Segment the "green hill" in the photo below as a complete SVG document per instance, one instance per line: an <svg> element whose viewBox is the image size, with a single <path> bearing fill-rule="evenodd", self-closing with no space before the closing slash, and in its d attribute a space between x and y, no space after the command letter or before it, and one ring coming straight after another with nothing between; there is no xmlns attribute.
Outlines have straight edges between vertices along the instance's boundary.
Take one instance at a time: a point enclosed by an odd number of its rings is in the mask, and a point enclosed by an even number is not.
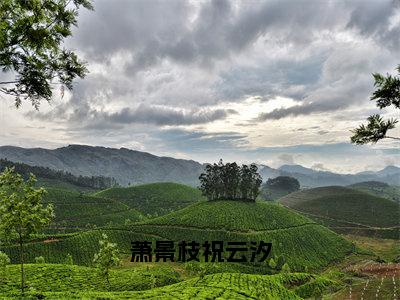
<svg viewBox="0 0 400 300"><path fill-rule="evenodd" d="M110 272L110 286L106 285L103 279L98 276L95 269L86 267L50 264L26 265L28 291L27 295L37 299L164 299L296 299L310 298L317 290L335 289L339 288L339 283L321 276L299 273L272 275L258 275L234 273L223 273L208 275L201 278L197 277L180 282L179 274L166 267L160 267L147 269L143 267L135 270L129 269L115 269ZM18 265L9 265L6 270L4 281L0 288L1 299L12 299L20 295L18 283L20 272ZM48 278L57 279L48 281Z"/></svg>
<svg viewBox="0 0 400 300"><path fill-rule="evenodd" d="M93 194L98 197L114 199L140 211L145 214L156 216L165 214L184 207L199 201L204 200L199 190L185 185L174 183L155 183L149 184L135 186L124 188L119 187L111 188Z"/></svg>
<svg viewBox="0 0 400 300"><path fill-rule="evenodd" d="M291 266L300 270L306 266L313 268L317 268L344 257L352 248L351 244L328 229L303 216L274 203L257 202L255 203L235 201L214 201L197 203L181 210L153 219L126 227L135 232L145 234L176 241L182 240L203 242L204 241L259 241L272 242L272 255L279 256L284 256Z"/></svg>
<svg viewBox="0 0 400 300"><path fill-rule="evenodd" d="M347 231L370 234L374 232L379 235L396 237L400 223L400 208L398 204L392 201L350 188L335 186L317 188L295 192L278 200L280 203L295 210L299 211L316 220L340 232Z"/></svg>
<svg viewBox="0 0 400 300"><path fill-rule="evenodd" d="M83 227L104 226L108 224L123 224L127 219L131 222L141 220L145 217L140 212L120 202L113 200L89 195L72 191L51 188L47 188L47 193L44 198L44 203L52 203L55 210L55 219L51 227L54 229L65 229L69 230L74 229L80 229Z"/></svg>
<svg viewBox="0 0 400 300"><path fill-rule="evenodd" d="M67 253L70 253L78 264L90 265L94 254L98 249L98 241L102 232L106 232L112 241L117 243L122 252L128 256L131 254L130 247L130 241L141 241L172 240L176 242L183 240L201 242L208 241L221 241L228 242L232 241L257 242L263 241L272 243L272 251L271 256L283 256L293 270L302 270L306 267L316 269L342 259L354 249L352 244L328 229L299 214L293 212L275 203L247 203L231 201L217 201L196 203L191 206L170 214L139 223L100 230L92 230L84 232L33 241L26 246L27 261L33 262L35 256L44 256L47 262L63 262ZM17 245L5 247L5 251L9 254L15 263L18 258L18 250Z"/></svg>
<svg viewBox="0 0 400 300"><path fill-rule="evenodd" d="M400 186L392 186L382 182L376 181L364 181L366 182L362 182L350 185L348 187L372 194L379 197L385 198L392 201L400 203Z"/></svg>

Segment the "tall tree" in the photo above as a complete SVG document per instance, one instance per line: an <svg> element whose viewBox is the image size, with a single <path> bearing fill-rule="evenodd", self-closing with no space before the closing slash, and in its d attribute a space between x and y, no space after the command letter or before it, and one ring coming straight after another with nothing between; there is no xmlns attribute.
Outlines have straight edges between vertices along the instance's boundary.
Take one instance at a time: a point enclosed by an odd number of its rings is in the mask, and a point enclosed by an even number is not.
<svg viewBox="0 0 400 300"><path fill-rule="evenodd" d="M118 255L118 251L116 243L111 243L108 238L107 234L102 234L102 238L99 242L100 247L99 252L95 254L93 261L100 271L100 275L106 279L108 286L110 286L109 276L111 267L120 265L121 261Z"/></svg>
<svg viewBox="0 0 400 300"><path fill-rule="evenodd" d="M261 176L259 175L257 166L251 163L250 167L246 165L238 166L235 162L224 164L221 159L218 164L208 165L205 168L205 173L202 173L199 178L200 182L199 188L206 197L210 200L220 200L224 199L231 200L251 200L255 201L258 195L260 186L262 182Z"/></svg>
<svg viewBox="0 0 400 300"><path fill-rule="evenodd" d="M351 142L357 144L376 143L380 140L386 138L391 139L400 140L400 137L395 137L387 135L387 132L391 129L395 128L395 124L398 123L398 119L389 119L385 121L379 114L375 114L368 117L367 121L368 121L367 125L362 124L356 129L352 130L353 134L351 138ZM371 96L371 100L376 101L376 105L381 109L388 107L393 105L396 109L400 109L400 65L398 65L397 70L398 74L395 76L390 75L384 76L378 73L373 74L375 82L374 85L376 89Z"/></svg>
<svg viewBox="0 0 400 300"><path fill-rule="evenodd" d="M24 244L32 234L37 233L48 225L54 216L53 208L51 204L46 207L41 203L43 195L46 191L42 188L38 189L34 187L36 179L32 173L29 179L25 181L21 175L15 172L13 168L6 168L4 172L0 174L0 232L8 236L16 236L19 245L20 253L21 275L21 292L24 293L25 285L24 260Z"/></svg>
<svg viewBox="0 0 400 300"><path fill-rule="evenodd" d="M87 72L85 65L74 52L62 47L63 40L72 34L71 27L77 25L78 9L82 7L89 9L93 8L90 0L0 0L0 66L3 72L7 73L9 79L0 81L0 92L14 97L16 106L20 107L22 99L29 100L34 107L38 110L41 100L50 101L52 96L52 88L54 84L60 84L63 94L64 88L71 89L73 80L77 77L84 77Z"/></svg>

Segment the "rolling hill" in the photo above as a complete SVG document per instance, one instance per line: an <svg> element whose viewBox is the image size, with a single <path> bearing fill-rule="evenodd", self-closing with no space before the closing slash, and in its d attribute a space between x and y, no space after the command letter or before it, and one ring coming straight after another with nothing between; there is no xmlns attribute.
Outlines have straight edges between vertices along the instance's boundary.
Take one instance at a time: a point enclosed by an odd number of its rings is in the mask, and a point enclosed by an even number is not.
<svg viewBox="0 0 400 300"><path fill-rule="evenodd" d="M37 239L26 245L27 261L33 261L34 257L41 255L45 257L46 261L56 263L64 260L68 252L72 255L76 263L84 265L91 265L94 253L99 249L97 244L102 232L106 232L112 241L117 243L122 252L127 255L131 255L130 246L130 241L143 241L170 240L178 242L182 240L202 242L207 241L233 241L258 242L263 241L272 243L272 251L271 255L284 257L293 270L302 270L306 267L313 269L317 269L342 259L354 250L354 246L349 242L325 227L312 221L306 217L291 211L275 203L246 203L230 201L218 201L214 202L201 202L167 215L130 225L116 226L112 228L93 230L66 235L60 235L50 238ZM10 245L3 248L15 262L18 258L17 245Z"/></svg>
<svg viewBox="0 0 400 300"><path fill-rule="evenodd" d="M312 218L341 232L345 230L364 232L368 232L375 231L380 234L389 234L396 238L400 224L400 208L398 204L392 201L350 188L334 186L304 190L290 194L278 200L282 204L295 210L303 213Z"/></svg>
<svg viewBox="0 0 400 300"><path fill-rule="evenodd" d="M354 189L355 189L372 194L376 196L384 198L400 203L400 186L393 186L383 182L375 181L368 181L364 182L361 182L347 186Z"/></svg>
<svg viewBox="0 0 400 300"><path fill-rule="evenodd" d="M136 209L145 214L154 216L162 215L184 207L204 199L199 190L185 185L174 183L155 183L149 184L135 186L124 188L119 187L107 189L94 194L95 197L107 198L119 201L132 208Z"/></svg>
<svg viewBox="0 0 400 300"><path fill-rule="evenodd" d="M272 254L278 256L283 255L292 267L299 269L306 267L317 268L326 265L330 262L341 259L353 249L351 244L328 229L299 214L292 212L278 204L261 202L249 203L230 201L214 201L197 203L173 213L136 224L125 226L132 231L171 240L204 241L220 240L225 241L272 241Z"/></svg>
<svg viewBox="0 0 400 300"><path fill-rule="evenodd" d="M53 204L55 212L55 219L53 223L50 227L51 231L63 230L68 231L75 230L79 230L83 228L91 228L94 226L104 226L108 224L124 224L128 220L132 222L144 219L144 216L138 211L118 201L66 190L51 188L46 188L47 192L43 200L45 204L49 203Z"/></svg>

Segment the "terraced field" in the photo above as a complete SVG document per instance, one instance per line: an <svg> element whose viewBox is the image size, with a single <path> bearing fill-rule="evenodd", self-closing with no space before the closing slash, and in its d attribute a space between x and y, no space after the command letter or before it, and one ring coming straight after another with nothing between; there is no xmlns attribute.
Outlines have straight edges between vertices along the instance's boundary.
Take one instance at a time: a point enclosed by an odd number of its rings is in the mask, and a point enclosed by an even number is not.
<svg viewBox="0 0 400 300"><path fill-rule="evenodd" d="M144 219L144 216L136 210L118 201L89 195L72 191L61 190L61 189L48 188L47 193L44 199L44 203L53 203L55 210L55 220L50 228L57 229L61 229L63 228L79 230L83 227L104 226L108 224L123 224L127 220L132 222Z"/></svg>
<svg viewBox="0 0 400 300"><path fill-rule="evenodd" d="M374 181L365 181L367 182L362 182L350 185L348 187L361 191L369 193L373 195L391 200L395 202L400 203L400 186L395 186L389 185L385 183Z"/></svg>
<svg viewBox="0 0 400 300"><path fill-rule="evenodd" d="M354 250L353 245L328 229L316 223L277 204L269 203L247 203L228 201L198 203L171 214L136 224L115 227L104 230L92 230L79 233L61 236L56 236L51 240L37 240L27 245L26 249L28 254L27 261L33 262L35 256L44 256L47 262L63 262L67 253L72 254L75 262L84 265L91 265L94 254L97 250L97 245L101 232L105 231L113 242L117 242L120 248L126 255L130 255L130 241L136 240L141 241L146 240L151 241L167 239L177 242L181 240L202 242L207 241L257 241L272 242L272 255L285 257L290 266L294 270L304 270L305 265L311 269L317 269L339 260ZM5 247L15 263L18 258L17 245Z"/></svg>
<svg viewBox="0 0 400 300"><path fill-rule="evenodd" d="M156 183L152 184L149 184L134 186L126 188L112 188L95 193L94 196L111 199L122 202L130 207L138 210L146 215L153 216L159 216L187 206L196 202L204 200L199 190L185 185L174 183Z"/></svg>
<svg viewBox="0 0 400 300"><path fill-rule="evenodd" d="M177 241L181 240L202 242L215 240L232 241L259 241L272 242L272 255L284 256L292 268L302 270L306 266L310 268L319 268L342 258L353 250L351 243L322 226L299 214L292 212L278 204L261 202L257 203L247 203L231 201L216 201L196 204L171 214L125 227L134 232L150 235L155 237Z"/></svg>
<svg viewBox="0 0 400 300"><path fill-rule="evenodd" d="M398 203L363 192L348 188L332 186L317 188L295 192L278 200L280 203L290 208L303 213L309 217L341 233L352 233L391 238L398 238L400 223L400 207Z"/></svg>
<svg viewBox="0 0 400 300"><path fill-rule="evenodd" d="M46 299L217 299L301 299L312 296L320 289L333 288L338 288L338 283L323 277L304 273L300 273L273 275L256 275L232 273L222 273L193 278L177 283L180 276L167 268L163 268L147 270L137 270L133 272L129 269L114 270L111 275L111 286L107 287L96 274L96 269L64 265L50 265L27 265L28 284L31 288L31 295L46 297ZM14 266L10 266L3 284L0 289L6 299L18 295L18 290L12 284L19 277L19 270ZM49 283L46 278L61 278ZM74 286L80 290L73 291Z"/></svg>

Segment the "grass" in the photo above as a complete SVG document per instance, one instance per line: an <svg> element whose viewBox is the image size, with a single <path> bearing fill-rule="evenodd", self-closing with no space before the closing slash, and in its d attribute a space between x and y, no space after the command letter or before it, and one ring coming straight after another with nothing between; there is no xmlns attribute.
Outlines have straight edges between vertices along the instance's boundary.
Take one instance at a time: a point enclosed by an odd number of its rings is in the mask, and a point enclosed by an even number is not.
<svg viewBox="0 0 400 300"><path fill-rule="evenodd" d="M365 181L367 182L362 182L350 185L349 187L360 191L366 192L373 195L380 197L382 197L395 202L400 203L400 186L392 186L385 183L374 181Z"/></svg>
<svg viewBox="0 0 400 300"><path fill-rule="evenodd" d="M46 196L45 195L43 203L53 203L55 210L55 219L51 227L61 230L64 228L77 228L78 230L83 227L104 226L111 223L114 224L124 224L126 220L132 222L144 219L144 216L136 210L120 202L110 199L103 198L76 192L52 188L48 188Z"/></svg>
<svg viewBox="0 0 400 300"><path fill-rule="evenodd" d="M33 298L44 297L48 299L186 299L300 299L311 296L320 289L337 288L339 283L320 276L303 273L298 273L271 275L258 275L234 273L221 273L192 278L179 282L180 278L178 273L166 266L162 267L146 269L115 269L111 271L110 286L106 284L104 280L98 276L96 270L91 268L68 265L45 264L39 265L30 264L26 266L28 290L27 294ZM7 266L5 276L0 287L0 292L5 299L15 297L19 295L18 285L20 273L18 265Z"/></svg>
<svg viewBox="0 0 400 300"><path fill-rule="evenodd" d="M384 239L368 237L352 235L345 235L345 238L355 243L357 246L370 251L382 259L388 262L392 262L398 257L400 257L400 253L399 240L397 239Z"/></svg>
<svg viewBox="0 0 400 300"><path fill-rule="evenodd" d="M33 262L35 256L45 256L46 262L61 263L65 261L65 257L69 252L73 257L75 262L82 265L91 265L94 253L98 251L98 241L102 232L106 232L112 241L117 243L122 252L130 254L130 241L151 241L168 239L177 242L181 240L202 242L207 241L221 241L272 242L272 255L285 257L292 269L301 271L306 266L311 269L317 269L340 260L355 249L352 244L331 231L301 215L293 212L279 205L271 203L247 203L228 201L198 203L171 214L136 224L89 231L57 237L52 240L42 238L26 245L27 261ZM18 259L17 244L3 248L15 263Z"/></svg>
<svg viewBox="0 0 400 300"><path fill-rule="evenodd" d="M201 242L214 240L231 241L258 241L272 242L272 255L284 256L292 268L300 270L306 266L310 268L319 268L342 258L354 249L352 244L331 231L303 216L274 203L247 203L231 201L216 201L199 203L164 216L125 227L134 232L159 237L159 239L195 241Z"/></svg>
<svg viewBox="0 0 400 300"><path fill-rule="evenodd" d="M27 290L34 290L42 292L66 292L75 290L90 291L135 291L144 290L176 283L180 281L180 275L171 268L167 266L159 266L156 268L148 268L144 267L138 268L126 268L112 269L110 275L110 285L109 287L105 279L100 276L96 269L82 266L59 264L27 264L25 267ZM0 274L0 296L5 294L18 295L20 292L20 265L8 265L2 276Z"/></svg>
<svg viewBox="0 0 400 300"><path fill-rule="evenodd" d="M119 187L107 189L93 194L98 197L107 198L119 201L129 206L138 210L146 215L157 216L165 214L184 207L199 201L204 200L199 190L185 185L174 183L155 183L149 184L135 186L124 188Z"/></svg>
<svg viewBox="0 0 400 300"><path fill-rule="evenodd" d="M280 199L279 202L286 206L306 214L317 221L334 229L338 229L342 232L348 228L350 232L356 228L363 228L367 230L367 234L371 234L368 230L372 230L379 234L385 235L385 230L388 229L390 237L397 234L400 223L400 206L395 202L363 192L348 188L342 187L332 186L330 187L324 187L305 190L293 193ZM392 227L397 227L394 229L389 229Z"/></svg>

